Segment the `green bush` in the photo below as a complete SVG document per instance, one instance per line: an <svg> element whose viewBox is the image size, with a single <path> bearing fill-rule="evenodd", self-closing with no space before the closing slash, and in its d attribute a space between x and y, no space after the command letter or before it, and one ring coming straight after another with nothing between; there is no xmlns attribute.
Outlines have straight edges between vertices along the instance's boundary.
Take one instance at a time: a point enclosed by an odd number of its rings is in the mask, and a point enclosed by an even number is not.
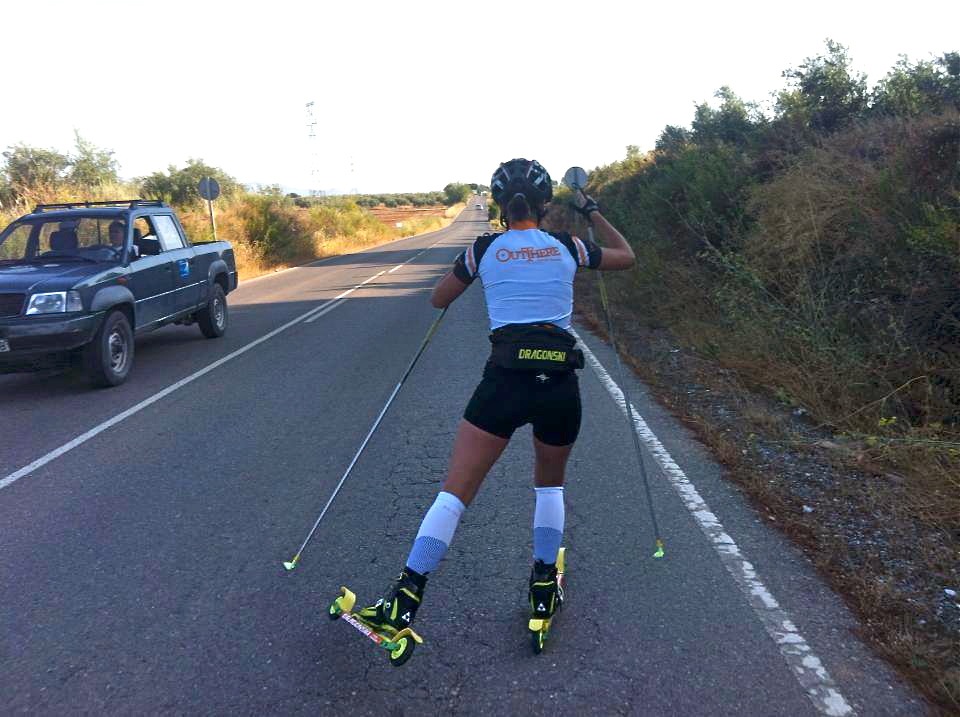
<svg viewBox="0 0 960 717"><path fill-rule="evenodd" d="M461 183L450 183L445 186L443 192L445 196L445 202L448 206L467 201L471 195L472 191L469 185Z"/></svg>
<svg viewBox="0 0 960 717"><path fill-rule="evenodd" d="M221 190L221 196L227 198L238 192L241 188L240 184L232 177L220 169L207 165L200 159L188 159L186 167L179 169L173 165L169 166L166 173L157 172L138 180L142 196L146 198L159 199L178 206L188 206L202 201L198 189L199 181L209 176L217 181ZM266 189L268 194L279 193L279 188L275 185Z"/></svg>

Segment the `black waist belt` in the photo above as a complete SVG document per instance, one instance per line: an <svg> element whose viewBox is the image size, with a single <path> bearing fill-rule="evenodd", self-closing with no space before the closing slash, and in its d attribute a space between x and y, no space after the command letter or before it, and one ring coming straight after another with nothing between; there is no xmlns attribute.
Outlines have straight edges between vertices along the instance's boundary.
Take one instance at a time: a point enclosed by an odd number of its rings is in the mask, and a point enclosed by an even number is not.
<svg viewBox="0 0 960 717"><path fill-rule="evenodd" d="M584 368L583 352L575 348L576 340L569 334L558 327L542 324L512 324L496 330L489 336L492 346L490 361L499 367L516 370L547 371L564 371Z"/></svg>

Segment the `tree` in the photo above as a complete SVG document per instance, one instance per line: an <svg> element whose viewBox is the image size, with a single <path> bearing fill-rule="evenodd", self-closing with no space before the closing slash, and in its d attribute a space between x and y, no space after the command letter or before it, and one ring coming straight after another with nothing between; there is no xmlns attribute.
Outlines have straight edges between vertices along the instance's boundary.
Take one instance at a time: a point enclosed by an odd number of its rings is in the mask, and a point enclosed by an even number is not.
<svg viewBox="0 0 960 717"><path fill-rule="evenodd" d="M754 129L763 119L755 105L745 102L728 87L724 85L715 94L715 98L722 100L719 109L714 109L704 102L696 107L694 119L691 124L693 143L704 145L720 142L743 145Z"/></svg>
<svg viewBox="0 0 960 717"><path fill-rule="evenodd" d="M471 189L468 185L461 183L449 183L444 187L443 191L445 195L445 203L449 206L462 202L466 202L469 198L471 194Z"/></svg>
<svg viewBox="0 0 960 717"><path fill-rule="evenodd" d="M207 165L200 159L188 159L186 168L178 169L173 165L169 166L166 174L157 172L138 180L141 193L145 198L160 199L172 204L186 205L201 201L197 186L202 178L209 177L215 179L220 186L222 195L229 196L240 189L239 183L232 177L220 169Z"/></svg>
<svg viewBox="0 0 960 717"><path fill-rule="evenodd" d="M113 156L113 151L99 148L89 141L82 138L79 132L75 129L75 153L68 158L70 163L69 182L82 187L90 187L118 181L118 165Z"/></svg>
<svg viewBox="0 0 960 717"><path fill-rule="evenodd" d="M691 132L683 127L667 125L661 133L655 145L655 149L665 154L676 154L679 152L691 142Z"/></svg>
<svg viewBox="0 0 960 717"><path fill-rule="evenodd" d="M938 113L951 106L960 108L960 53L945 53L934 61L920 61L912 65L906 56L902 56L894 67L874 90L872 108L876 114L889 115L914 116L926 113Z"/></svg>
<svg viewBox="0 0 960 717"><path fill-rule="evenodd" d="M31 147L22 143L8 148L3 154L5 161L3 172L10 192L17 196L21 196L30 190L39 186L56 187L64 182L70 162L68 157L56 151Z"/></svg>
<svg viewBox="0 0 960 717"><path fill-rule="evenodd" d="M844 127L864 112L867 107L868 98L865 75L853 72L846 48L833 40L826 39L827 55L808 59L798 68L786 70L782 75L793 83L793 87L780 93L777 103L778 116L821 133L828 134Z"/></svg>

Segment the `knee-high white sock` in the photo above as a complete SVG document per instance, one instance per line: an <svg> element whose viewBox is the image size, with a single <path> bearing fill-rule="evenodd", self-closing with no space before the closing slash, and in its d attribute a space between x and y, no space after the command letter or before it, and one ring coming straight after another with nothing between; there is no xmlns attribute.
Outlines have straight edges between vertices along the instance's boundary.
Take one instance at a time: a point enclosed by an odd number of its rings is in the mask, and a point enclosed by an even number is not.
<svg viewBox="0 0 960 717"><path fill-rule="evenodd" d="M543 487L535 488L536 496L536 504L533 525L534 559L549 564L555 563L562 540L565 516L563 496L564 487Z"/></svg>
<svg viewBox="0 0 960 717"><path fill-rule="evenodd" d="M446 553L460 519L465 509L464 504L453 494L441 491L433 504L424 517L406 563L407 567L421 574L425 574L435 570Z"/></svg>

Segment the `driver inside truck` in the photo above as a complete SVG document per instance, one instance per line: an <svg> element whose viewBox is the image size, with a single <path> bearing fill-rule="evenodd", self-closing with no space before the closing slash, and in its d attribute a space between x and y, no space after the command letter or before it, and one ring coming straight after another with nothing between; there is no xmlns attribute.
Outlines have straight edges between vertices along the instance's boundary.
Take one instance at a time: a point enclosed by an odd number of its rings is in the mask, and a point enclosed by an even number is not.
<svg viewBox="0 0 960 717"><path fill-rule="evenodd" d="M116 252L118 256L122 253L126 231L126 224L119 220L115 220L110 223L108 231L111 246ZM139 251L137 246L133 243L130 250L130 260L135 259L139 257Z"/></svg>

